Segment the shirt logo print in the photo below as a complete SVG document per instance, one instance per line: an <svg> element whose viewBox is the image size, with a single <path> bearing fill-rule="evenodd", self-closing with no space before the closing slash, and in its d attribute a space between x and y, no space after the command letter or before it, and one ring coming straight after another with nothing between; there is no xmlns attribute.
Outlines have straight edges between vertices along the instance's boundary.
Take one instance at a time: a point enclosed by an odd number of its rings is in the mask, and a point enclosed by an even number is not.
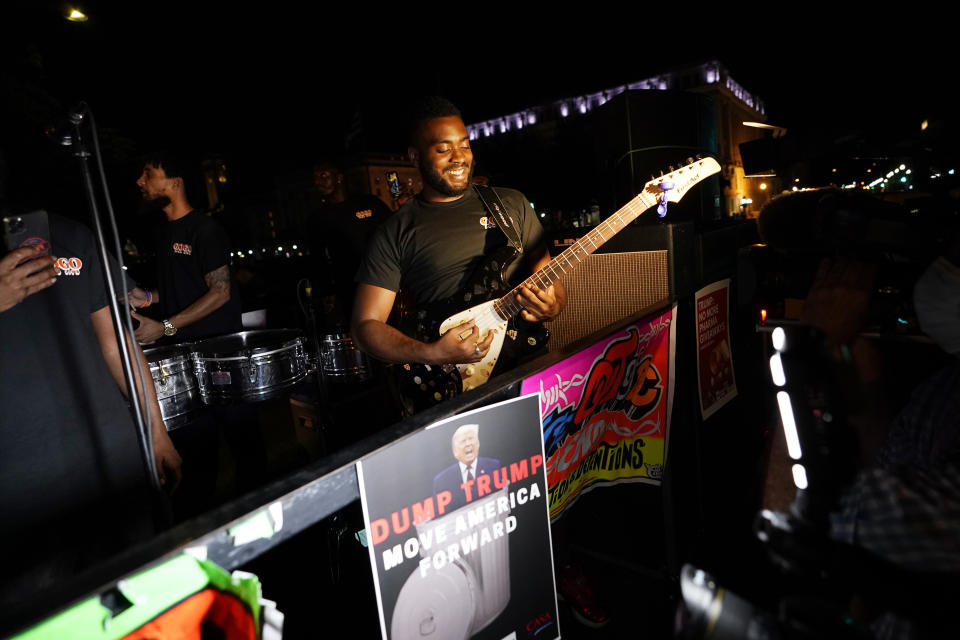
<svg viewBox="0 0 960 640"><path fill-rule="evenodd" d="M372 217L372 209L367 209L365 210L355 211L355 217L359 219L363 219Z"/></svg>
<svg viewBox="0 0 960 640"><path fill-rule="evenodd" d="M84 262L79 258L73 257L71 258L59 258L54 265L57 276L65 275L66 276L79 276Z"/></svg>
<svg viewBox="0 0 960 640"><path fill-rule="evenodd" d="M192 255L192 245L184 243L173 243L172 247L174 252L179 254L188 255Z"/></svg>
<svg viewBox="0 0 960 640"><path fill-rule="evenodd" d="M480 218L480 223L485 229L489 229L496 228L497 226L495 219L492 217L484 216Z"/></svg>

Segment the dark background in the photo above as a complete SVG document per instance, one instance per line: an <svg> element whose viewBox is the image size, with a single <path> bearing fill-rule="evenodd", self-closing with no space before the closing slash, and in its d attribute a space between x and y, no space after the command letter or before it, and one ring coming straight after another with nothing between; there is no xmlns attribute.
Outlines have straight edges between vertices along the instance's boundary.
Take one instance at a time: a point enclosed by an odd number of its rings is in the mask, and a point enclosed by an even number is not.
<svg viewBox="0 0 960 640"><path fill-rule="evenodd" d="M558 98L608 88L688 64L715 58L728 67L734 79L765 102L769 122L829 142L856 131L881 130L890 135L917 129L922 119L951 115L955 110L949 54L935 15L913 16L908 26L895 16L816 14L805 9L804 16L741 15L719 6L700 13L636 7L618 10L565 12L548 5L540 11L490 4L412 10L398 5L304 5L281 2L249 6L218 2L116 2L88 0L79 5L91 18L83 24L62 19L65 3L19 0L7 4L0 19L4 146L12 150L10 163L26 168L16 175L16 188L33 197L74 181L68 157L41 135L82 98L91 105L99 123L118 200L125 204L136 200L134 156L157 147L228 157L237 194L269 191L274 177L301 168L315 158L343 155L346 151L402 151L402 111L413 97L437 92L458 103L468 124ZM538 153L532 148L526 161L536 166Z"/></svg>

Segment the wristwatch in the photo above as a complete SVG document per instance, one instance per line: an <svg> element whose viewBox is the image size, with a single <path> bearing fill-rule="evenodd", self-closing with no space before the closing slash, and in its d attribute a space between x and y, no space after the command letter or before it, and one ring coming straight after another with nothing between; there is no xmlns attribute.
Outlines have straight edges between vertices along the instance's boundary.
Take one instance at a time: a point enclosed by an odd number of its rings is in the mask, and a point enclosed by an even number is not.
<svg viewBox="0 0 960 640"><path fill-rule="evenodd" d="M166 336L171 336L175 335L177 331L177 327L176 327L167 319L163 319L162 322L164 326L163 334Z"/></svg>

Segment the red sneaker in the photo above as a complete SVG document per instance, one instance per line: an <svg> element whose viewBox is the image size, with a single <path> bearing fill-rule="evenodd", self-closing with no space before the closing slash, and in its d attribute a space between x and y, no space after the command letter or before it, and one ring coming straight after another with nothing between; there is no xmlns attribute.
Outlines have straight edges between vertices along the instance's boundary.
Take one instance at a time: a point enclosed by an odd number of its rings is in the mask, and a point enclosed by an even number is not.
<svg viewBox="0 0 960 640"><path fill-rule="evenodd" d="M574 564L569 564L562 567L556 579L556 583L559 599L568 603L576 620L585 626L593 628L601 628L607 625L610 620L600 604L596 601L590 581L579 566Z"/></svg>

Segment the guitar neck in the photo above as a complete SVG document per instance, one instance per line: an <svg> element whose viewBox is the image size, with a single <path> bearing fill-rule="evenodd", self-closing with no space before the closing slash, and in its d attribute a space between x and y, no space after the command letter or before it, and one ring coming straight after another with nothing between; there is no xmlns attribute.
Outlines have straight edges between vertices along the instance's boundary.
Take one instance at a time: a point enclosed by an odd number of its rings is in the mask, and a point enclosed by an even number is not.
<svg viewBox="0 0 960 640"><path fill-rule="evenodd" d="M599 225L580 238L545 266L529 277L506 295L496 301L494 307L503 320L507 320L521 311L522 307L516 298L522 286L533 286L544 289L586 260L586 258L643 213L658 203L655 195L642 192Z"/></svg>

